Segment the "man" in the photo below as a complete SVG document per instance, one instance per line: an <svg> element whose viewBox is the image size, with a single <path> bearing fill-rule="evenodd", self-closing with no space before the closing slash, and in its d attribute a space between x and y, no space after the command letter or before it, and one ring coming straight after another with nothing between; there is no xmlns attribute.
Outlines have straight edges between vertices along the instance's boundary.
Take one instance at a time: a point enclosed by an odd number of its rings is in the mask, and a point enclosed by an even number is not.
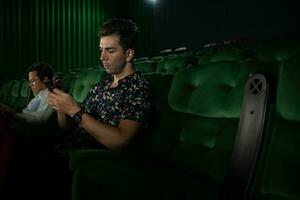
<svg viewBox="0 0 300 200"><path fill-rule="evenodd" d="M150 90L149 83L135 71L133 61L136 45L138 28L131 20L119 19L110 19L102 27L100 34L100 42L99 46L101 52L100 59L104 68L109 75L100 83L95 85L87 96L82 105L77 104L73 98L68 94L56 89L49 93L48 100L48 104L57 110L59 125L63 128L68 128L77 126L75 133L70 136L70 145L74 147L99 147L102 145L110 149L117 150L126 147L139 133L143 132L147 129L150 111Z"/></svg>

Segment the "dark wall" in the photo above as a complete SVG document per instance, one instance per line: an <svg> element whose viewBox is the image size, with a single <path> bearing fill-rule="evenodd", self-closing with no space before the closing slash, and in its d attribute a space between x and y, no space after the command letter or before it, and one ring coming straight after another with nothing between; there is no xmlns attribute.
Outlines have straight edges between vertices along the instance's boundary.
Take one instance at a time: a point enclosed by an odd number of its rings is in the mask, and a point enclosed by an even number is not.
<svg viewBox="0 0 300 200"><path fill-rule="evenodd" d="M145 7L143 1L134 1L130 2L117 0L0 0L0 80L7 80L23 78L27 68L33 63L41 61L50 63L56 72L63 72L77 68L86 68L99 67L99 43L98 32L103 22L110 18L120 17L131 18L136 21L143 31L140 35L140 42L138 48L140 55L147 54L152 51L152 32L149 31L149 27L152 27L153 15L152 10Z"/></svg>
<svg viewBox="0 0 300 200"><path fill-rule="evenodd" d="M185 45L193 49L198 49L201 45L218 41L242 39L256 39L284 37L297 37L300 32L300 27L298 21L300 18L300 12L297 10L296 1L276 1L264 0L258 1L248 0L234 1L200 0L179 0L175 1L171 0L157 0L155 7L155 28L156 50L167 48L174 48Z"/></svg>
<svg viewBox="0 0 300 200"><path fill-rule="evenodd" d="M111 17L121 17L130 18L136 21L141 30L137 52L137 57L157 54L161 49L185 46L193 50L197 50L204 44L226 40L268 38L273 38L286 36L291 37L298 36L300 29L297 21L300 17L295 1L260 1L246 0L242 1L190 0L158 0L153 4L147 0L131 0L127 1L115 0L0 0L0 37L1 41L0 48L0 80L22 78L28 66L36 61L45 61L51 63L56 71L63 71L80 67L94 67L99 65L98 38L97 33L102 22Z"/></svg>

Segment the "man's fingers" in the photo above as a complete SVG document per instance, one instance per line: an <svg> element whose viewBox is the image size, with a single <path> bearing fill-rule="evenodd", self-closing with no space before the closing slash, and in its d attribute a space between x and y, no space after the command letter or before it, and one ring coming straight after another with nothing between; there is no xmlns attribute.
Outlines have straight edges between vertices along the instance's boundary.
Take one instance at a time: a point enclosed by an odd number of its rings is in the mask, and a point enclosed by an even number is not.
<svg viewBox="0 0 300 200"><path fill-rule="evenodd" d="M59 95L66 94L64 92L56 88L52 91L56 94Z"/></svg>

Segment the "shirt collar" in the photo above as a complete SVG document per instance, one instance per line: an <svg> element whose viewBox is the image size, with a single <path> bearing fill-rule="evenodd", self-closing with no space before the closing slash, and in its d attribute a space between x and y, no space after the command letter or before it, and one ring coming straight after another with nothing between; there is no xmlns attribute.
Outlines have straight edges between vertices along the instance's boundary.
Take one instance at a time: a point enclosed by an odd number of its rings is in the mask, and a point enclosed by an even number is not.
<svg viewBox="0 0 300 200"><path fill-rule="evenodd" d="M118 87L123 83L124 83L131 79L136 79L136 78L139 74L139 72L135 72L133 73L128 75L124 77L118 81ZM113 81L113 75L110 75L107 80L107 87L109 88Z"/></svg>
<svg viewBox="0 0 300 200"><path fill-rule="evenodd" d="M37 97L35 96L40 96L46 93L48 93L48 88L46 88L40 91L36 94L33 96Z"/></svg>

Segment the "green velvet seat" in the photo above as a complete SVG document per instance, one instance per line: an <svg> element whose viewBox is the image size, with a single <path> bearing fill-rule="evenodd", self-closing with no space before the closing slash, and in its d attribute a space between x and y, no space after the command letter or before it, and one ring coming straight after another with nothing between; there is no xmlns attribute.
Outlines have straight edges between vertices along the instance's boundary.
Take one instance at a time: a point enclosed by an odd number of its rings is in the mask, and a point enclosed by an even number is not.
<svg viewBox="0 0 300 200"><path fill-rule="evenodd" d="M15 81L8 81L4 83L3 84L0 90L0 103L7 104L8 99L8 95L10 92L12 86Z"/></svg>
<svg viewBox="0 0 300 200"><path fill-rule="evenodd" d="M7 100L6 104L11 107L15 109L18 112L22 111L23 108L27 105L30 93L29 90L28 81L24 79L19 79L21 80L16 80L12 81L12 85L7 95Z"/></svg>
<svg viewBox="0 0 300 200"><path fill-rule="evenodd" d="M199 64L206 64L214 62L233 61L241 61L247 59L252 58L252 55L248 53L250 52L236 47L220 47L219 49L211 50L208 52L204 52L200 53L199 51L198 56Z"/></svg>
<svg viewBox="0 0 300 200"><path fill-rule="evenodd" d="M92 87L94 85L103 79L106 74L106 72L101 70L92 70L90 71L83 71L79 73L78 72L78 76L74 82L73 88L71 90L71 94L76 101L80 103L82 103L84 99Z"/></svg>
<svg viewBox="0 0 300 200"><path fill-rule="evenodd" d="M141 200L139 199L148 200L158 199L153 192L151 182L143 177L138 171L114 163L101 160L97 160L86 164L78 168L74 175L72 189L72 200L79 200L84 199L88 200L107 199L116 199Z"/></svg>
<svg viewBox="0 0 300 200"><path fill-rule="evenodd" d="M19 83L20 88L18 102L17 106L15 107L17 111L21 111L27 104L29 101L31 95L30 90L28 83L28 81L24 79L18 81L21 83Z"/></svg>
<svg viewBox="0 0 300 200"><path fill-rule="evenodd" d="M151 62L153 61L147 60L141 60L143 61L136 62L135 65L135 69L140 72L143 73L147 73L154 72L156 71L155 67L156 69L156 63Z"/></svg>
<svg viewBox="0 0 300 200"><path fill-rule="evenodd" d="M153 104L158 107L156 108L159 110L164 110L168 109L169 105L168 104L168 93L172 82L173 76L172 74L163 74L155 72L151 73L145 73L144 72L143 77L148 80L150 84L152 89L152 93L154 102Z"/></svg>
<svg viewBox="0 0 300 200"><path fill-rule="evenodd" d="M163 73L168 73L166 69L159 72L160 76L153 73L143 75L151 82L154 89L154 101L158 112L155 118L157 122L153 134L147 153L143 162L136 166L130 165L135 162L126 163L127 157L120 154L112 155L95 150L77 152L72 154L71 165L74 171L72 195L72 199L95 199L99 198L108 199L109 194L113 193L114 188L121 188L128 192L123 199L139 198L144 199L149 197L157 199L196 199L217 200L222 189L224 178L227 174L239 119L245 84L250 74L257 72L269 73L278 75L278 85L276 89L273 84L271 91L276 90L276 100L272 102L266 121L267 126L264 136L262 151L251 188L249 200L295 200L300 199L300 194L298 188L300 155L298 146L299 140L299 99L300 95L299 72L299 58L291 56L285 48L278 48L277 54L269 53L275 56L283 52L281 58L273 62L265 62L255 61L251 55L239 52L237 57L228 57L238 59L233 61L222 61L230 52L213 56L217 59L207 64L178 68L174 71L170 70L170 74L175 73L167 99L164 94L168 91L167 83L161 80ZM161 67L166 65L175 66L171 63L179 58L174 56L167 59L175 59L167 64L160 63ZM135 196L132 192L136 186L145 194L137 193ZM123 178L129 181L122 185ZM117 183L110 181L112 179L121 181ZM91 185L87 184L88 180L92 180ZM119 198L117 193L115 199Z"/></svg>
<svg viewBox="0 0 300 200"><path fill-rule="evenodd" d="M250 74L260 70L266 64L258 62L251 61L247 62L223 62L213 63L186 68L177 72L174 77L169 95L169 104L174 114L167 123L164 123L158 133L160 141L155 141L155 146L153 154L159 160L163 160L166 166L172 166L164 168L156 167L158 162L151 163L154 167L149 168L150 173L159 174L158 178L162 188L165 188L162 196L166 199L216 199L218 195L218 191L222 187L223 179L227 172L239 119L240 109L243 97L245 84ZM151 169L159 169L152 172ZM168 137L164 137L167 133Z"/></svg>
<svg viewBox="0 0 300 200"><path fill-rule="evenodd" d="M198 63L198 61L196 57L192 55L171 55L173 56L166 57L158 63L156 71L162 73L172 74L176 73L179 69L192 65L194 65Z"/></svg>
<svg viewBox="0 0 300 200"><path fill-rule="evenodd" d="M62 73L61 77L62 83L62 85L65 91L68 91L69 94L72 94L74 86L75 81L78 77L79 76L78 73L74 72L69 72L67 73Z"/></svg>
<svg viewBox="0 0 300 200"><path fill-rule="evenodd" d="M158 122L148 151L144 158L143 164L135 169L127 165L118 165L113 161L99 158L94 162L87 162L78 166L73 177L73 199L96 199L114 192L114 184L109 182L110 187L106 187L105 191L101 190L101 186L106 184L105 180L112 176L117 180L124 176L129 178L132 172L133 179L128 178L128 184L124 184L128 192L133 191L136 184L141 183L142 189L148 191L158 199L217 199L228 168L237 129L241 105L243 98L245 84L250 74L260 70L268 65L259 62L250 61L246 62L221 62L184 68L178 71L174 76L168 96L169 109L164 117L157 115ZM93 174L93 187L80 183L86 179ZM107 163L113 166L117 165L117 172L108 167ZM98 185L101 195L95 186ZM148 197L147 191L144 196L144 198ZM119 176L113 176L114 172Z"/></svg>
<svg viewBox="0 0 300 200"><path fill-rule="evenodd" d="M261 45L253 50L256 52L257 58L257 59L261 61L276 62L282 62L290 58L296 54L299 54L300 50L300 45L299 41L273 41L275 42L264 44L266 45Z"/></svg>
<svg viewBox="0 0 300 200"><path fill-rule="evenodd" d="M263 147L263 152L258 166L257 175L252 188L251 199L274 200L296 200L300 199L299 181L300 179L300 112L300 57L299 54L283 63L280 69L276 94L276 100L272 105L271 114L269 118L267 133L268 134Z"/></svg>

